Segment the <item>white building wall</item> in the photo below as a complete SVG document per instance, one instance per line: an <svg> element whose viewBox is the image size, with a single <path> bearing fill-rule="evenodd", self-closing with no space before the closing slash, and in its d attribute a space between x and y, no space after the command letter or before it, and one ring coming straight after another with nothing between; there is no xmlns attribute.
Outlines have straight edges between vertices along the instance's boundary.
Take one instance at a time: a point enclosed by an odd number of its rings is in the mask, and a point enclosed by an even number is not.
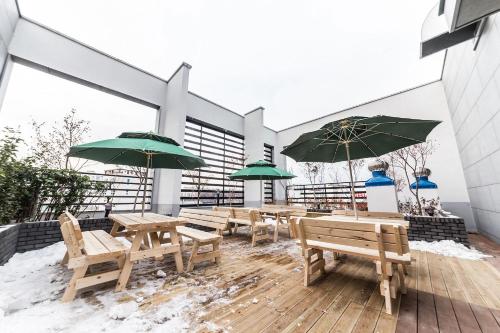
<svg viewBox="0 0 500 333"><path fill-rule="evenodd" d="M19 16L15 0L5 0L0 2L0 109L1 107L6 90L7 84L12 68L12 61L8 52L8 47L11 41Z"/></svg>
<svg viewBox="0 0 500 333"><path fill-rule="evenodd" d="M188 92L188 111L187 115L198 120L214 125L227 130L233 132L243 135L244 131L244 116L236 113L202 97L191 92Z"/></svg>
<svg viewBox="0 0 500 333"><path fill-rule="evenodd" d="M479 231L500 242L500 15L497 14L489 18L476 51L472 47L472 42L466 42L450 48L447 52L442 80L456 137L472 207Z"/></svg>
<svg viewBox="0 0 500 333"><path fill-rule="evenodd" d="M118 94L122 97L129 97L138 101L143 101L160 107L164 100L165 90L167 83L161 79L110 56L45 27L22 18L18 22L12 39L8 48L10 54L26 62L31 63L42 69L57 75L63 74L69 78L74 78L94 85Z"/></svg>
<svg viewBox="0 0 500 333"><path fill-rule="evenodd" d="M471 211L469 199L464 179L461 163L459 156L446 100L442 84L438 81L384 98L345 110L280 131L278 137L281 146L285 146L293 142L300 134L317 129L328 122L351 116L365 116L386 115L402 117L440 120L443 122L430 133L429 138L437 140L438 146L436 150L429 159L427 165L432 171L432 180L438 184L442 204L445 209L449 210L465 219L468 230L476 230L474 219Z"/></svg>

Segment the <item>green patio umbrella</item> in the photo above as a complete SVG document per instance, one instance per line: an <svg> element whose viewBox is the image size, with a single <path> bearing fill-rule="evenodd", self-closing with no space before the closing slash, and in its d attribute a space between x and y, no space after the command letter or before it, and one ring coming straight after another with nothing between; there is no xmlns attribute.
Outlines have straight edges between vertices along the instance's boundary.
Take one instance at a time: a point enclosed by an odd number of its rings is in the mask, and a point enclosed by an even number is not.
<svg viewBox="0 0 500 333"><path fill-rule="evenodd" d="M70 147L70 150L67 156L81 158L98 161L107 164L115 164L142 167L146 167L146 179L144 186L142 208L142 216L144 213L145 197L147 182L147 176L150 168L185 169L193 169L206 166L205 162L199 157L182 148L175 140L149 132L125 132L116 138L88 143Z"/></svg>
<svg viewBox="0 0 500 333"><path fill-rule="evenodd" d="M296 177L296 176L286 171L276 167L273 163L262 160L257 161L252 163L247 164L246 167L233 173L228 177L232 180L260 180L260 198L262 204L262 181L265 180L290 179Z"/></svg>
<svg viewBox="0 0 500 333"><path fill-rule="evenodd" d="M404 147L424 142L431 131L441 121L402 118L380 115L371 117L354 116L327 123L318 130L303 134L291 144L284 149L281 153L290 157L299 162L325 162L332 163L342 161L348 161L351 184L351 194L355 215L357 220L357 210L355 202L351 160L355 159L377 157Z"/></svg>

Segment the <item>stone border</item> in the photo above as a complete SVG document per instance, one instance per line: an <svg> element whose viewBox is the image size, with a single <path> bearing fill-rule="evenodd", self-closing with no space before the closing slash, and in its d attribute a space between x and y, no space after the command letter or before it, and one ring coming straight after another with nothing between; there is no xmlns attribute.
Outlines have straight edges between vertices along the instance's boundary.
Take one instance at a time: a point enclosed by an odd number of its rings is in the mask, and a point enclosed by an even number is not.
<svg viewBox="0 0 500 333"><path fill-rule="evenodd" d="M406 216L405 218L409 223L409 232L408 237L410 241L413 240L417 241L420 240L432 242L432 241L451 240L469 246L468 235L465 226L464 219L457 217L439 217L417 216Z"/></svg>
<svg viewBox="0 0 500 333"><path fill-rule="evenodd" d="M18 233L20 226L19 224L15 224L9 225L0 226L0 265L2 265L8 261L16 252Z"/></svg>
<svg viewBox="0 0 500 333"><path fill-rule="evenodd" d="M6 263L14 254L42 248L53 244L62 240L59 223L58 221L44 221L42 222L28 222L0 227L0 265ZM79 219L80 227L82 231L99 230L111 231L112 223L108 218L96 218L94 219Z"/></svg>

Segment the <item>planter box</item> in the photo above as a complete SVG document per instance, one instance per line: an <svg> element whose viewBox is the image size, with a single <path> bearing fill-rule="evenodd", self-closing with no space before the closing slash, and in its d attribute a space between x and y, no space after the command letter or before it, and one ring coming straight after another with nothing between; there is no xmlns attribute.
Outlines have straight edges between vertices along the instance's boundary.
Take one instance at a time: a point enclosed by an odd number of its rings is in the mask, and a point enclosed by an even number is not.
<svg viewBox="0 0 500 333"><path fill-rule="evenodd" d="M468 235L465 228L465 224L463 219L459 217L439 217L417 216L406 216L405 218L409 223L409 232L408 236L409 240L421 240L430 242L444 240L451 240L469 246Z"/></svg>

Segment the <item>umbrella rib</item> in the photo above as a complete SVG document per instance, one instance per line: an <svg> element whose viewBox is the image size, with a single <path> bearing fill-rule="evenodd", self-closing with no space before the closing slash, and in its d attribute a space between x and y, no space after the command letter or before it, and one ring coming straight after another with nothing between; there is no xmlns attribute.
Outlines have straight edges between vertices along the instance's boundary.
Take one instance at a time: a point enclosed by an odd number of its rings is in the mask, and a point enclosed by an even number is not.
<svg viewBox="0 0 500 333"><path fill-rule="evenodd" d="M354 133L354 135L357 139L358 137L359 142L361 142L367 149L371 151L374 156L380 156L372 150L368 145L367 143L366 143Z"/></svg>
<svg viewBox="0 0 500 333"><path fill-rule="evenodd" d="M387 133L378 131L370 130L366 130L372 132L375 134L380 134L397 137L405 139L416 142L417 143L421 143L422 141L414 139L415 138L406 137L402 135L390 133Z"/></svg>

